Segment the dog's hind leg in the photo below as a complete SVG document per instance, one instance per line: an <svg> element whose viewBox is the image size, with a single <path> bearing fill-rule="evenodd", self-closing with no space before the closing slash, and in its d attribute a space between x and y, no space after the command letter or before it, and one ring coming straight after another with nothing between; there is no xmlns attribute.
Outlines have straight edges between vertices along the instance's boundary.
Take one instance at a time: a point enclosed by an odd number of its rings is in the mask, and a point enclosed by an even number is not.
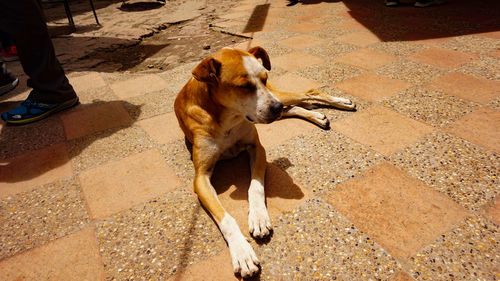
<svg viewBox="0 0 500 281"><path fill-rule="evenodd" d="M283 117L299 117L310 121L316 124L322 128L325 129L329 129L329 121L327 117L323 114L319 112L312 111L298 106L290 106L290 107L284 110L282 116Z"/></svg>
<svg viewBox="0 0 500 281"><path fill-rule="evenodd" d="M294 93L280 91L275 88L268 82L266 85L270 90L285 106L296 105L305 102L317 102L326 104L337 108L350 110L354 110L356 106L351 100L344 98L339 97L335 97L319 91L312 89L304 92Z"/></svg>

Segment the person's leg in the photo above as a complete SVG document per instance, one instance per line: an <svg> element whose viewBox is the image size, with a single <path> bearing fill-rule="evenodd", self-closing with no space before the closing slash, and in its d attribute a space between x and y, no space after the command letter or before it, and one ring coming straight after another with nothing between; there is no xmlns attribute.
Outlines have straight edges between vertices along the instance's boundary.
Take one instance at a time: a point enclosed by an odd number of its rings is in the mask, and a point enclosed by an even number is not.
<svg viewBox="0 0 500 281"><path fill-rule="evenodd" d="M76 98L76 94L66 77L64 72L55 55L54 49L48 33L44 17L41 8L36 0L18 0L14 1L0 1L0 29L12 35L16 43L21 63L25 72L29 76L28 85L34 89L29 96L30 101L52 104L64 102Z"/></svg>
<svg viewBox="0 0 500 281"><path fill-rule="evenodd" d="M24 124L36 121L44 118L55 112L72 107L78 103L78 98L56 57L41 8L36 0L17 0L15 1L0 1L0 29L12 35L17 46L19 57L25 73L29 76L28 85L33 89L26 100L14 109L1 115L2 119L10 124Z"/></svg>
<svg viewBox="0 0 500 281"><path fill-rule="evenodd" d="M0 61L0 96L9 92L15 88L17 87L19 80L6 68L4 63Z"/></svg>

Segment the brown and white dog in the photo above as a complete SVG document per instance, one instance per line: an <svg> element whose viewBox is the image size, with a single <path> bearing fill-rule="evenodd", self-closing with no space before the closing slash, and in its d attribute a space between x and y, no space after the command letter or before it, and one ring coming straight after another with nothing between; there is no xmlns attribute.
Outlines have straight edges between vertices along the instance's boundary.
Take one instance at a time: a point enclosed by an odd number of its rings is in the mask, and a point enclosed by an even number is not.
<svg viewBox="0 0 500 281"><path fill-rule="evenodd" d="M234 271L244 277L252 276L258 272L259 261L250 245L233 218L224 208L218 199L217 194L210 180L213 169L218 160L235 157L245 149L250 154L251 181L248 193L249 208L248 219L249 231L253 237L263 238L269 235L272 227L265 201L264 181L267 163L265 151L260 142L254 123L270 123L284 116L298 116L311 121L323 128L328 128L329 122L325 115L297 106L307 102L318 102L344 109L355 109L354 105L349 99L338 98L313 90L301 93L287 93L278 91L272 88L267 80L271 64L267 53L262 47L253 47L248 52L229 48L224 48L211 57L204 59L192 72L193 76L182 89L175 100L175 111L179 124L187 139L192 145L192 157L195 170L194 189L204 207L209 211L227 242L231 255Z"/></svg>

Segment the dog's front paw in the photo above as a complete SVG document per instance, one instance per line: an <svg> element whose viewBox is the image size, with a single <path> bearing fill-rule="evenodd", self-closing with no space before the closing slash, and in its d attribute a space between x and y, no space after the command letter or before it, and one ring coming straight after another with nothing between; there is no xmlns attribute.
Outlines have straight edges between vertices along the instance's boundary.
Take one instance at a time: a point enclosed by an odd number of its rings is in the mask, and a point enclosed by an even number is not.
<svg viewBox="0 0 500 281"><path fill-rule="evenodd" d="M260 208L252 208L249 210L248 221L249 231L253 237L263 238L269 235L272 228L271 222L266 207Z"/></svg>
<svg viewBox="0 0 500 281"><path fill-rule="evenodd" d="M233 267L235 274L239 274L245 278L253 276L258 273L259 269L257 265L260 263L253 249L249 243L243 238L241 241L235 242L229 244L230 252L232 260Z"/></svg>

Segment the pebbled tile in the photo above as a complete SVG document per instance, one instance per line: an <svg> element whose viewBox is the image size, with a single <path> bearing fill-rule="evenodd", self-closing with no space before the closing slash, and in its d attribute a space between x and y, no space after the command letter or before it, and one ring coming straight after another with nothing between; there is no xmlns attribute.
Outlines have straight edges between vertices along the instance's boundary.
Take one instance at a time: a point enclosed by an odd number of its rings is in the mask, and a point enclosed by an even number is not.
<svg viewBox="0 0 500 281"><path fill-rule="evenodd" d="M477 210L499 194L498 186L499 182L498 178L500 163L500 159L498 155L482 149L462 139L440 132L434 132L423 139L407 147L402 151L389 157L390 162L408 173L424 182L429 186L449 196L456 202L470 210Z"/></svg>
<svg viewBox="0 0 500 281"><path fill-rule="evenodd" d="M0 260L39 246L79 230L86 226L90 221L85 202L78 181L74 178L67 180L62 180L42 186L36 189L4 198L0 200L0 221L3 229L0 233Z"/></svg>
<svg viewBox="0 0 500 281"><path fill-rule="evenodd" d="M217 227L201 207L194 194L181 188L150 201L100 221L96 225L96 233L107 279L112 280L139 279L143 278L156 280L165 279L193 264L215 255L227 247Z"/></svg>

